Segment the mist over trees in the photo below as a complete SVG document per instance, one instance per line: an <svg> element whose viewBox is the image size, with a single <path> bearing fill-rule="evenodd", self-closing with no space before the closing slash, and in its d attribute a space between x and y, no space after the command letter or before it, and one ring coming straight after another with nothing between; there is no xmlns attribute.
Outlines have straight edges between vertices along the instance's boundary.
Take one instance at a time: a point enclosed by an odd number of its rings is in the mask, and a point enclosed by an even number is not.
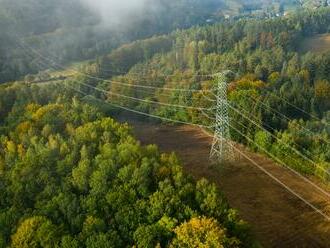
<svg viewBox="0 0 330 248"><path fill-rule="evenodd" d="M235 0L231 1L213 0L169 0L136 0L114 1L101 0L97 1L85 0L0 0L0 27L2 32L0 39L0 82L11 81L30 73L36 73L47 68L47 65L42 65L41 58L32 58L37 56L26 51L26 46L34 48L46 57L50 56L55 58L57 62L64 64L87 59L91 59L109 52L120 45L137 39L141 39L155 35L169 33L175 29L188 28L195 25L205 25L220 21L229 16L233 17L244 13L245 10L254 9L268 11L269 4L267 0L245 1ZM282 3L292 4L289 0Z"/></svg>
<svg viewBox="0 0 330 248"><path fill-rule="evenodd" d="M178 105L208 109L214 107L214 95L210 92L218 83L209 75L229 69L237 73L228 86L228 102L240 112L230 111L232 139L256 152L282 159L286 165L321 184L329 182L330 158L330 52L326 49L317 53L304 51L300 46L303 40L330 33L330 8L312 1L298 1L302 5L295 14L286 14L289 8L296 8L297 1L240 0L235 1L199 0L139 0L121 1L63 0L0 0L0 83L0 137L0 248L61 247L65 248L132 247L230 247L259 247L247 223L243 221L236 210L230 207L220 189L204 179L196 181L184 172L179 159L173 154L164 154L154 145L143 146L134 138L130 127L112 119L121 111L103 103L107 101L148 114L179 121L212 125L212 110L209 118L192 108L173 108ZM80 62L78 69L68 76L61 75L71 62ZM291 151L288 145L316 163L307 161ZM183 91L168 91L172 87ZM169 103L172 107L158 103ZM54 79L51 73L57 73Z"/></svg>
<svg viewBox="0 0 330 248"><path fill-rule="evenodd" d="M0 40L2 45L0 49L1 55L0 66L1 70L0 81L4 82L16 79L25 74L41 71L45 65L40 65L39 58L31 63L31 57L36 54L30 54L26 51L26 47L32 47L45 56L54 56L59 63L68 63L74 61L94 58L98 55L110 52L114 48L121 44L134 40L151 36L156 34L167 33L177 28L186 28L196 24L204 24L207 19L222 6L221 2L211 0L203 1L182 0L178 1L122 1L113 7L113 1L51 0L37 0L21 1L1 0L0 5L0 26L2 33Z"/></svg>

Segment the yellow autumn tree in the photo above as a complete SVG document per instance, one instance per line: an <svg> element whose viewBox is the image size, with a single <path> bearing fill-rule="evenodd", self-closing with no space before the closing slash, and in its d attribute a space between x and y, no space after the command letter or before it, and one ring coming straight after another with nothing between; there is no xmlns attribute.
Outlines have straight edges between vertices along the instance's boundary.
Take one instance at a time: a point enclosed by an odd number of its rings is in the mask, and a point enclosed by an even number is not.
<svg viewBox="0 0 330 248"><path fill-rule="evenodd" d="M188 222L186 222L177 227L174 231L176 235L174 239L173 239L171 243L170 248L211 248L220 248L224 247L224 243L226 239L225 231L218 223L215 219L203 217L193 218Z"/></svg>
<svg viewBox="0 0 330 248"><path fill-rule="evenodd" d="M316 82L315 87L315 97L320 101L325 104L330 104L330 83L326 80L320 80Z"/></svg>
<svg viewBox="0 0 330 248"><path fill-rule="evenodd" d="M36 216L27 219L22 222L19 226L16 232L12 237L12 241L11 248L34 248L43 247L48 248L56 246L57 240L56 227L45 217L40 216Z"/></svg>

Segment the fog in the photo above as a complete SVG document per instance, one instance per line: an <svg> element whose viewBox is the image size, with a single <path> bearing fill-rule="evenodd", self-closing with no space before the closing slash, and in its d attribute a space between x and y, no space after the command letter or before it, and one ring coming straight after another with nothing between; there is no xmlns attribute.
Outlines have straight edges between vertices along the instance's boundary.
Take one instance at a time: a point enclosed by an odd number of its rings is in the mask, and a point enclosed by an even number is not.
<svg viewBox="0 0 330 248"><path fill-rule="evenodd" d="M151 13L155 13L160 7L156 0L81 0L87 7L97 13L101 18L101 25L108 27L114 27L118 26L128 25L142 18Z"/></svg>

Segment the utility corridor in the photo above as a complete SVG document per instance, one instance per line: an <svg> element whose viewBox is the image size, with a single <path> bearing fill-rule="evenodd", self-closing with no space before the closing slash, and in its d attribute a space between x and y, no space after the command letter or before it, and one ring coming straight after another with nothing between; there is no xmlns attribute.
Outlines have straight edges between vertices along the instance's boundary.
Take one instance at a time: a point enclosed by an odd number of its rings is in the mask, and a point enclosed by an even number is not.
<svg viewBox="0 0 330 248"><path fill-rule="evenodd" d="M302 247L320 247L325 248L330 247L330 223L299 199L290 193L284 188L246 159L242 158L235 164L226 166L220 170L210 167L209 155L212 139L197 127L183 126L168 126L137 121L132 119L128 121L124 116L120 118L133 126L136 137L144 144L157 144L163 152L175 152L182 161L186 172L192 175L197 179L204 177L219 186L226 196L231 206L239 211L242 218L250 224L255 234L264 247L279 247L283 248ZM246 151L242 146L240 149L269 172L275 176L297 193L330 215L330 198L291 172L260 155Z"/></svg>

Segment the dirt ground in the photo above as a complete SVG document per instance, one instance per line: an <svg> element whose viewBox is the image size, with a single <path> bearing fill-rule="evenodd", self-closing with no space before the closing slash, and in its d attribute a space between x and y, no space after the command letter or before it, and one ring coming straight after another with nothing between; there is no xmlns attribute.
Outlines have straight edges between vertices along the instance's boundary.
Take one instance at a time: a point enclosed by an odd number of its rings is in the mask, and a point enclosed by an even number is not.
<svg viewBox="0 0 330 248"><path fill-rule="evenodd" d="M305 39L302 43L300 49L302 52L306 52L310 51L311 52L320 53L325 52L330 50L330 34L323 34L319 35L316 35L313 37Z"/></svg>
<svg viewBox="0 0 330 248"><path fill-rule="evenodd" d="M133 126L136 137L144 144L157 144L163 152L175 152L181 160L186 171L191 174L197 179L204 177L213 182L223 191L231 206L239 210L241 217L250 224L256 236L264 247L295 248L330 247L330 221L326 219L284 188L246 159L241 158L232 165L224 165L220 170L210 166L209 153L212 139L197 127L185 126L168 126L143 122L131 119L130 121L122 117L122 119ZM329 215L330 215L330 198L291 172L260 155L248 151L240 147L243 152L297 193Z"/></svg>

